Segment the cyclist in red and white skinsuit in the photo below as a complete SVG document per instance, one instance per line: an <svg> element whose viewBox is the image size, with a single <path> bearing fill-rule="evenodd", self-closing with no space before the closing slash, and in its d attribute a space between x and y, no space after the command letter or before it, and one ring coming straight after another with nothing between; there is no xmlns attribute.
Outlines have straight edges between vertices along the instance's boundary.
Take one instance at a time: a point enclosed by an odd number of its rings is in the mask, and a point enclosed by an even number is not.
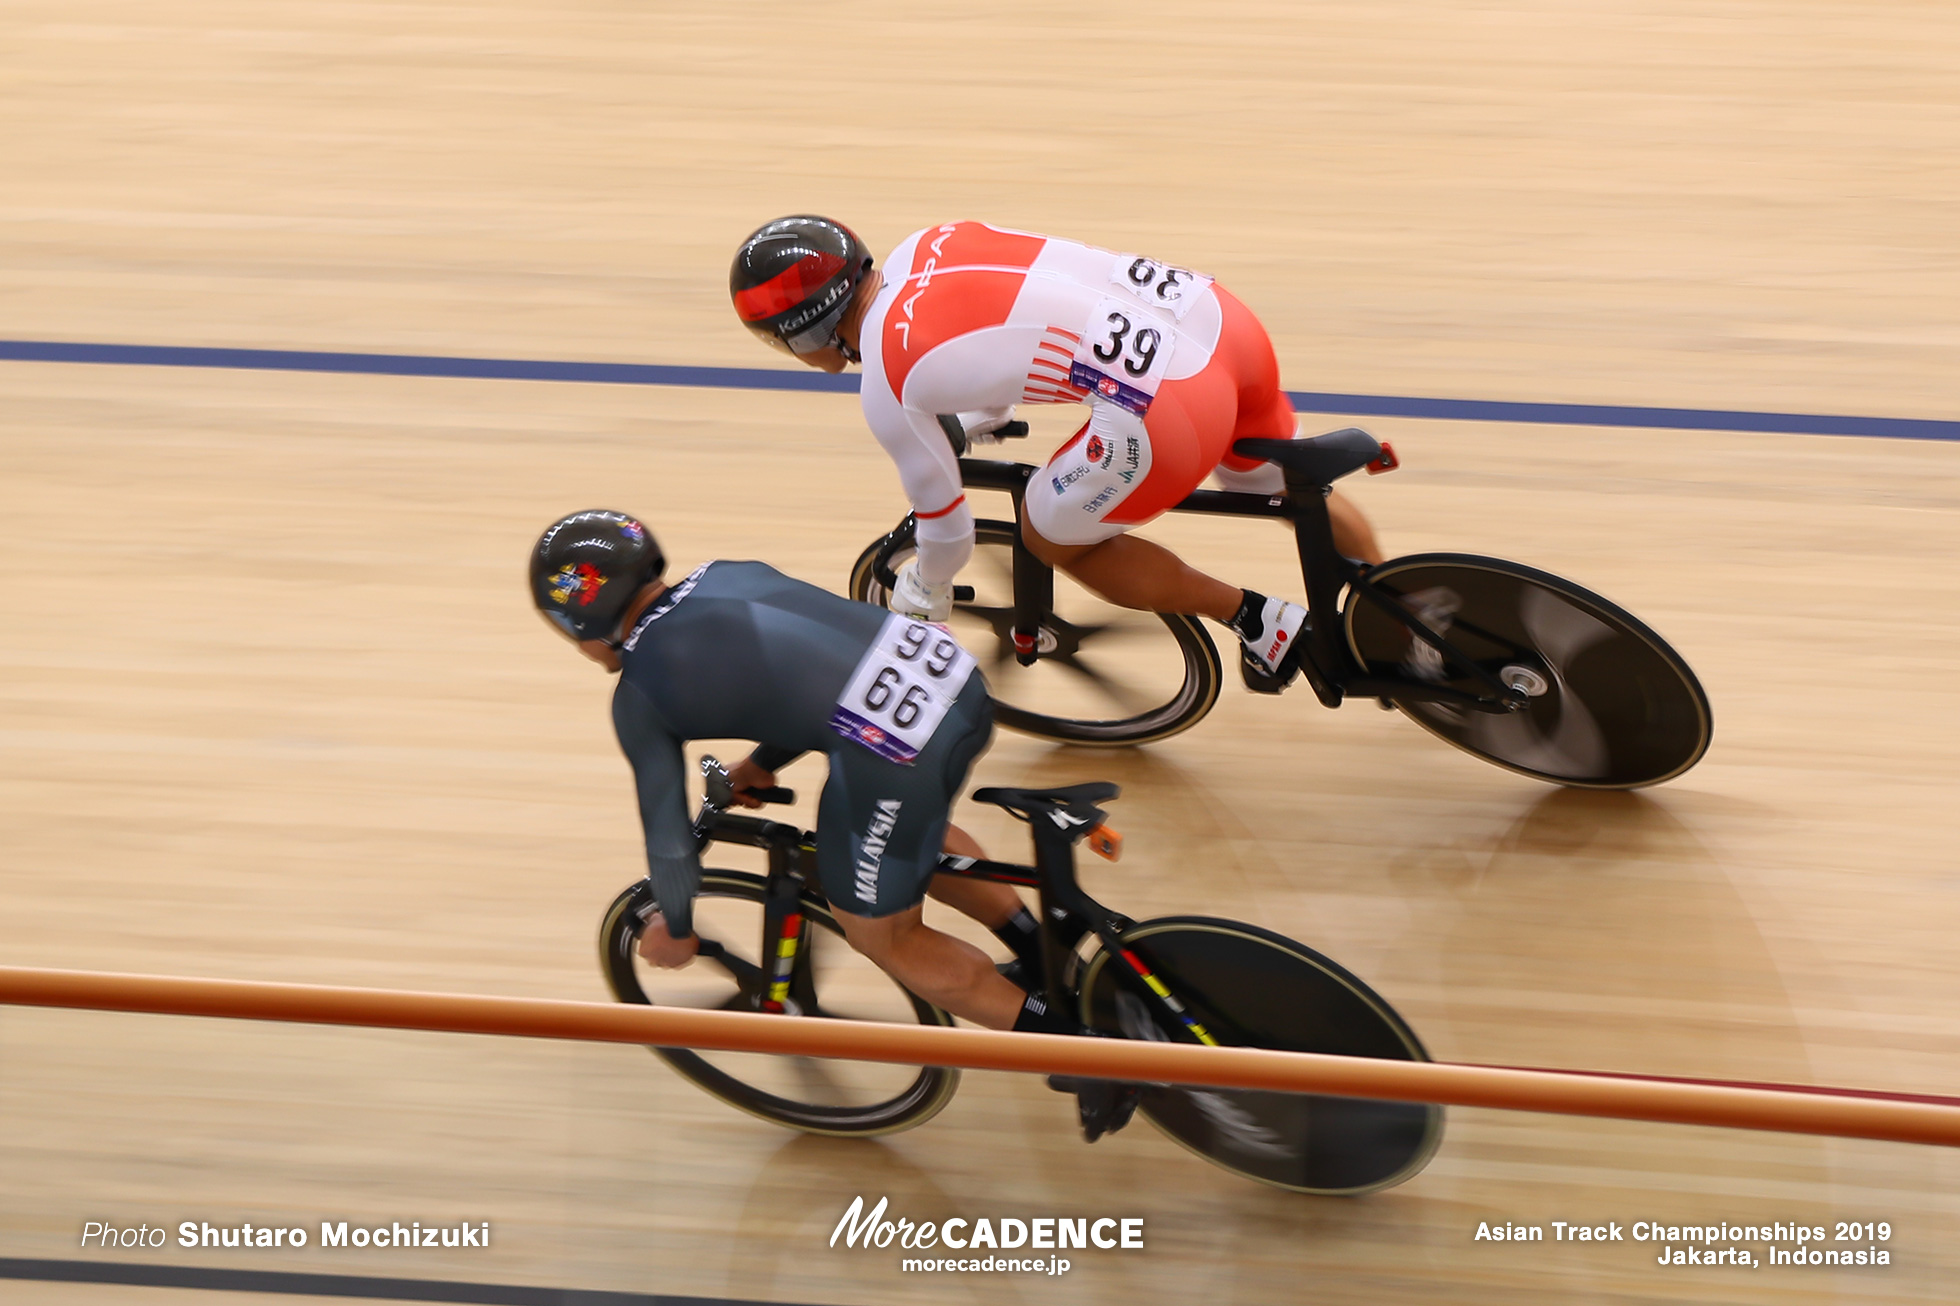
<svg viewBox="0 0 1960 1306"><path fill-rule="evenodd" d="M918 560L900 573L892 608L940 621L950 610L952 580L971 555L974 524L940 414L957 414L968 432L983 435L1008 421L1017 403L1090 403L1090 419L1029 484L1023 501L1023 535L1032 551L1112 601L1136 609L1207 614L1242 636L1247 685L1273 693L1292 677L1303 608L1214 580L1154 543L1124 534L1180 501L1213 473L1226 488L1278 493L1284 487L1277 467L1232 454L1233 441L1248 437L1292 438L1296 425L1269 339L1248 308L1208 277L1147 258L970 221L921 230L898 244L880 274L866 267L822 346L809 335L785 345L806 362L833 372L862 355L862 411L896 465L918 522ZM1337 547L1366 562L1381 560L1371 529L1350 501L1330 501ZM776 307L783 298L744 303L742 256L737 256L736 303L754 329L754 307ZM743 254L774 229L823 219L784 219L757 232Z"/></svg>

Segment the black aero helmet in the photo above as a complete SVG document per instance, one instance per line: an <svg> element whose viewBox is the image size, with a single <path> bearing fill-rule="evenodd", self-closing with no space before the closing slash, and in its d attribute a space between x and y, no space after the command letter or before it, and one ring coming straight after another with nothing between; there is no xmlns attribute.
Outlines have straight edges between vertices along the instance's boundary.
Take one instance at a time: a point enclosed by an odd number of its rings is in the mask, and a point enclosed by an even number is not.
<svg viewBox="0 0 1960 1306"><path fill-rule="evenodd" d="M623 513L591 509L565 517L544 531L532 553L528 575L535 604L550 623L575 640L611 640L633 595L662 572L666 562L657 543L641 522Z"/></svg>
<svg viewBox="0 0 1960 1306"><path fill-rule="evenodd" d="M743 323L765 342L793 354L808 354L838 344L836 329L858 288L874 264L869 251L850 229L830 219L812 215L795 215L771 221L745 239L735 257L729 278L732 301ZM844 347L845 356L856 362L855 351Z"/></svg>

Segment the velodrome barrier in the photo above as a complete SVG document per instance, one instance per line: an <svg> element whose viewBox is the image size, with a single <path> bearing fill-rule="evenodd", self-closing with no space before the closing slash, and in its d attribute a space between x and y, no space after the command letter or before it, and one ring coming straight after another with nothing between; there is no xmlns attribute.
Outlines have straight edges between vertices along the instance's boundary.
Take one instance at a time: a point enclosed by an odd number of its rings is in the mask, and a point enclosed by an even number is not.
<svg viewBox="0 0 1960 1306"><path fill-rule="evenodd" d="M1960 1100L1780 1085L1732 1085L1638 1076L1354 1058L1313 1054L651 1007L617 1004L10 967L0 967L0 1004L683 1047L1256 1089L1943 1145L1960 1147Z"/></svg>

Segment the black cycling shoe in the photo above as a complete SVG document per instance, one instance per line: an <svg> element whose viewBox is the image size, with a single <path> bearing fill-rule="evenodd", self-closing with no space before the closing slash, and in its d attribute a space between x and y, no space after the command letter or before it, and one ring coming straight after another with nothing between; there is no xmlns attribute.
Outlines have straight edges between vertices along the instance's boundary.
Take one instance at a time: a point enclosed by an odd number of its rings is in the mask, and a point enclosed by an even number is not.
<svg viewBox="0 0 1960 1306"><path fill-rule="evenodd" d="M1079 1115L1086 1142L1093 1143L1103 1136L1117 1132L1129 1123L1140 1102L1143 1086L1139 1084L1093 1078L1053 1075L1047 1078L1048 1087L1056 1091L1074 1093L1077 1098Z"/></svg>
<svg viewBox="0 0 1960 1306"><path fill-rule="evenodd" d="M1017 958L1012 960L995 964L997 972L1025 992L1030 993L1036 992L1039 985L1031 967L1021 959Z"/></svg>

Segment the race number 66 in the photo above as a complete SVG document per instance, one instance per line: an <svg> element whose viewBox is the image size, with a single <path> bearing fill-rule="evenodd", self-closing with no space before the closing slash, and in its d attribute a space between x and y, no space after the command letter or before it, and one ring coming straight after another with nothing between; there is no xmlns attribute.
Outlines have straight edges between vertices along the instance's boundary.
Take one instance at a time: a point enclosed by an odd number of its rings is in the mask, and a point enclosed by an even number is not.
<svg viewBox="0 0 1960 1306"><path fill-rule="evenodd" d="M932 692L925 683L912 683L899 667L888 664L879 670L864 694L863 705L873 712L882 712L891 704L890 719L901 729L908 728L918 720ZM910 623L900 636L893 650L894 656L919 668L935 679L944 679L959 653L959 645L949 635L920 623Z"/></svg>

